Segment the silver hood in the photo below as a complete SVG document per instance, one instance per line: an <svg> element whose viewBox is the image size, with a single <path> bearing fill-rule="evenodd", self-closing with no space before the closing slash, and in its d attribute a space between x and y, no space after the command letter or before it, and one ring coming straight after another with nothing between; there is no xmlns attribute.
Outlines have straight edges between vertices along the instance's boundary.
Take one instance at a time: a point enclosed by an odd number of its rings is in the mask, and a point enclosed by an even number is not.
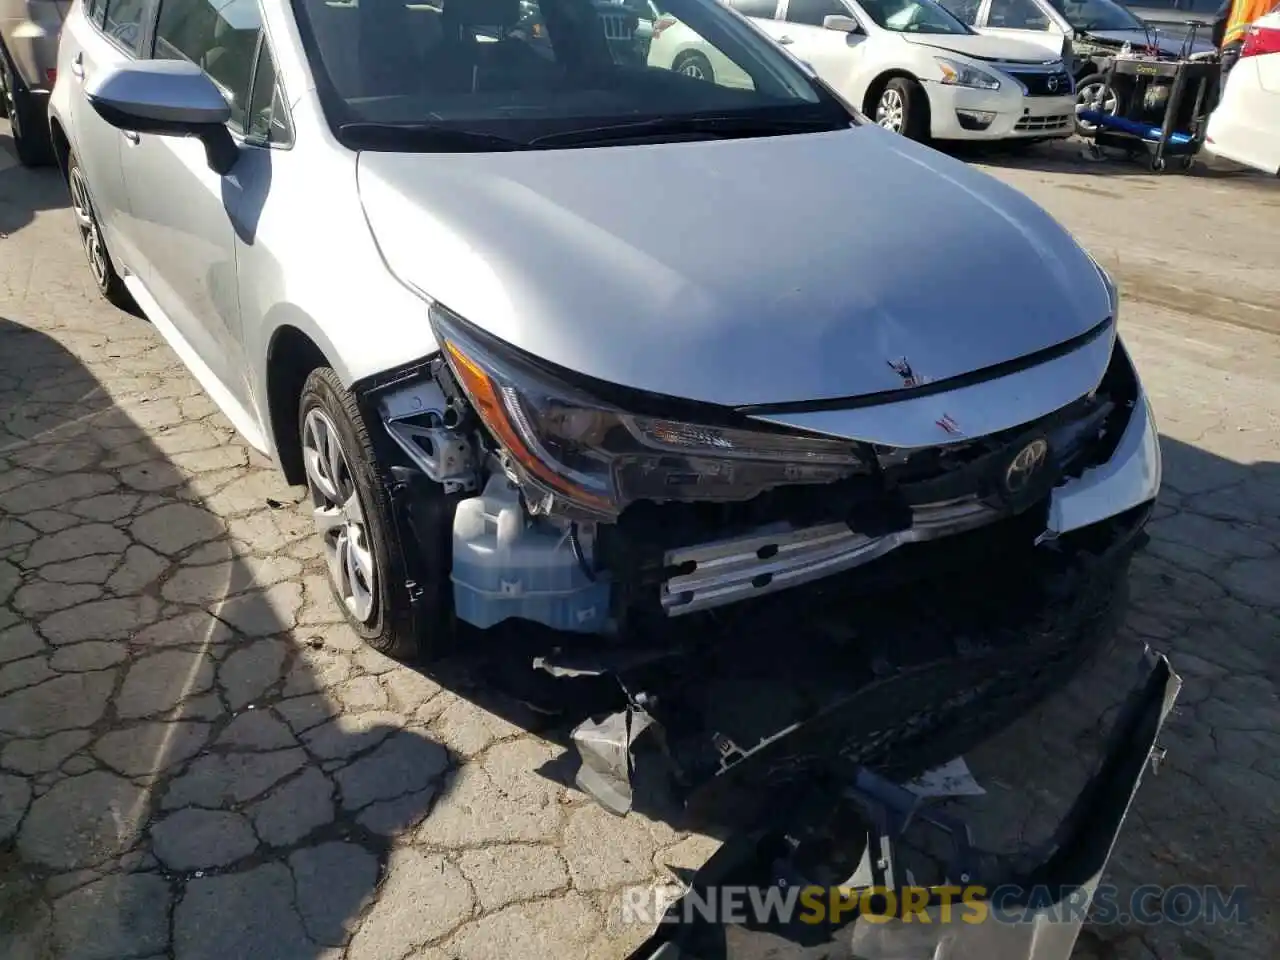
<svg viewBox="0 0 1280 960"><path fill-rule="evenodd" d="M906 356L916 376L936 381L1030 354L1082 334L1106 317L1110 301L1094 265L1068 233L1027 197L962 163L871 125L843 131L778 137L485 154L360 154L357 180L368 222L390 269L403 281L492 334L538 357L586 375L638 389L728 406L854 396L903 386L890 362Z"/></svg>

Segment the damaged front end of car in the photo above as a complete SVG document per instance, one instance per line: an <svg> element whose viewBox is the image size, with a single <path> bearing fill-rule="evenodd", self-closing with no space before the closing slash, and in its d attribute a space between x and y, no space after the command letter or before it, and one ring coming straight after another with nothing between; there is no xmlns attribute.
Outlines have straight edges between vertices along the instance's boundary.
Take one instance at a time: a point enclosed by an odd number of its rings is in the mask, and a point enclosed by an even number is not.
<svg viewBox="0 0 1280 960"><path fill-rule="evenodd" d="M1068 960L1145 771L1162 756L1156 740L1182 685L1165 658L1147 651L1139 664L1139 678L1123 703L1096 768L1045 843L1008 854L978 848L964 819L930 808L925 800L847 758L829 758L779 787L768 810L749 828L731 837L689 880L685 894L667 907L654 934L632 954L631 960L730 960L735 957L852 957L881 960L946 956L952 960ZM721 903L721 890L738 890L746 903L779 905L791 901L826 908L784 916L776 912L732 918L709 915L705 905Z"/></svg>
<svg viewBox="0 0 1280 960"><path fill-rule="evenodd" d="M387 490L402 525L402 576L423 623L438 624L441 611L481 631L506 621L534 621L564 640L537 663L552 676L610 676L618 680L623 709L582 723L573 733L582 761L578 785L617 814L634 809L638 791L690 806L722 789L763 789L793 764L807 738L820 753L837 733L842 756L881 770L943 750L940 763L1005 725L1074 673L1104 641L1125 599L1129 559L1140 544L1160 480L1160 457L1149 406L1112 319L1045 353L940 384L914 378L890 395L736 410L641 393L586 379L521 353L434 304L431 309L441 354L362 387L358 394L367 422L381 422ZM739 703L772 706L737 716Z"/></svg>

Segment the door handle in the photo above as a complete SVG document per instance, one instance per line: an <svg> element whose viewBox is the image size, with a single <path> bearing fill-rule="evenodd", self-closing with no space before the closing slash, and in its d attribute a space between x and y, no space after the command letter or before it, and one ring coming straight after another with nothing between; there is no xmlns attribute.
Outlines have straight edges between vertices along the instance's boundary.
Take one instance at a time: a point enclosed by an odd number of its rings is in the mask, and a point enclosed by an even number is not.
<svg viewBox="0 0 1280 960"><path fill-rule="evenodd" d="M140 136L137 132L124 130L122 133L123 137L131 143L136 144L140 143Z"/></svg>
<svg viewBox="0 0 1280 960"><path fill-rule="evenodd" d="M794 43L793 39L789 36L784 35L778 38L777 42L781 45L788 45Z"/></svg>
<svg viewBox="0 0 1280 960"><path fill-rule="evenodd" d="M83 53L81 52L76 54L72 61L71 68L72 75L79 79L84 79L85 73L83 62Z"/></svg>

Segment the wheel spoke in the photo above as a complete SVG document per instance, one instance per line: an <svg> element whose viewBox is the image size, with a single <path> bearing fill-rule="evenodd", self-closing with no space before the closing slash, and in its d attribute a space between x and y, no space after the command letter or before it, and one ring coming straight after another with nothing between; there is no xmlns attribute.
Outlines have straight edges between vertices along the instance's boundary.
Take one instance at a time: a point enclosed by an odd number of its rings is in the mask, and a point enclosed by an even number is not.
<svg viewBox="0 0 1280 960"><path fill-rule="evenodd" d="M353 491L342 506L342 513L349 523L355 524L363 528L364 520L362 508L357 494Z"/></svg>
<svg viewBox="0 0 1280 960"><path fill-rule="evenodd" d="M333 487L337 494L336 500L345 501L343 479L345 462L336 433L329 425L325 423L323 440L324 444L324 453L326 460L326 471Z"/></svg>
<svg viewBox="0 0 1280 960"><path fill-rule="evenodd" d="M322 421L314 416L308 416L305 426L305 432L303 444L304 462L307 475L312 482L313 492L318 492L323 499L336 507L343 499L328 472L328 459L323 452L327 431Z"/></svg>
<svg viewBox="0 0 1280 960"><path fill-rule="evenodd" d="M374 581L374 563L371 551L365 546L363 530L358 538L349 537L349 555L354 568L359 575L359 585L366 590L372 589Z"/></svg>
<svg viewBox="0 0 1280 960"><path fill-rule="evenodd" d="M335 591L350 614L361 622L367 622L376 607L377 567L369 542L363 509L355 485L355 478L335 424L321 408L308 411L303 421L302 440L304 463L312 500L312 519L323 546L330 575Z"/></svg>
<svg viewBox="0 0 1280 960"><path fill-rule="evenodd" d="M345 528L346 521L342 511L332 507L316 507L313 511L313 520L317 531L322 538L326 538Z"/></svg>
<svg viewBox="0 0 1280 960"><path fill-rule="evenodd" d="M347 555L349 546L345 528L339 532L335 543L332 549L326 552L331 576L339 594L344 600L351 595L350 581L347 575L348 567Z"/></svg>

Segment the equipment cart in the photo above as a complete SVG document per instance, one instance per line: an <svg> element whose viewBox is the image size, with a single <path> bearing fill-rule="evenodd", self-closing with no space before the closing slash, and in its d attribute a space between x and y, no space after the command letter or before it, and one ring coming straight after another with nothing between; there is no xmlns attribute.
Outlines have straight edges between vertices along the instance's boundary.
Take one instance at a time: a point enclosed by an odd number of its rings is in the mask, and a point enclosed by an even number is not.
<svg viewBox="0 0 1280 960"><path fill-rule="evenodd" d="M1108 67L1102 95L1114 88L1116 77L1132 78L1133 90L1127 101L1126 114L1114 116L1094 109L1081 111L1079 116L1097 126L1089 151L1096 157L1102 157L1102 147L1118 148L1133 157L1146 153L1152 171L1164 172L1170 158L1176 160L1181 170L1188 170L1204 142L1209 112L1213 105L1212 90L1221 69L1216 59L1182 59L1167 61L1138 56L1112 58ZM1161 125L1156 125L1142 116L1147 87L1156 82L1172 82Z"/></svg>

